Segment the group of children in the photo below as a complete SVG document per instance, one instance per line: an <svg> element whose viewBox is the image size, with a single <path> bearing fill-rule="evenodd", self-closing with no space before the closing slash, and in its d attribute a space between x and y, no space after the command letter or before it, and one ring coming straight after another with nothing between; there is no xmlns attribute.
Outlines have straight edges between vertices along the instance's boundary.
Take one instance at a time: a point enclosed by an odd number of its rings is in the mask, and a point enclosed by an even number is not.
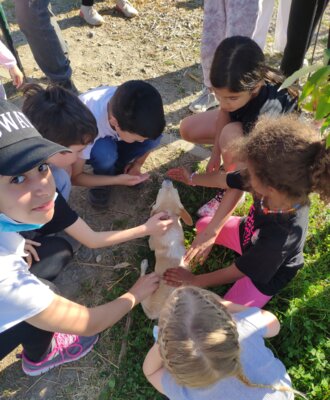
<svg viewBox="0 0 330 400"><path fill-rule="evenodd" d="M205 261L214 243L229 247L239 255L231 265L208 274L195 275L182 268L171 265L163 278L153 273L140 278L129 291L112 302L92 308L87 308L62 297L52 282L72 256L72 249L65 239L48 235L62 230L83 244L92 248L108 246L152 234L165 233L172 221L161 212L140 226L122 231L94 232L66 203L72 184L89 187L89 200L94 207L106 208L109 202L111 185L136 185L148 179L148 174L141 174L141 168L150 151L158 146L165 123L161 97L155 88L143 81L129 81L118 87L100 87L77 97L66 90L55 86L44 89L37 85L26 85L23 113L7 102L1 102L0 119L0 258L0 299L3 310L0 315L0 360L19 345L23 345L22 368L28 375L38 375L60 364L78 359L92 349L101 331L111 326L158 287L161 278L172 286L179 286L168 299L161 313L155 345L150 349L143 366L144 373L154 387L171 399L293 399L294 392L284 366L265 346L263 338L279 333L279 323L273 314L259 309L291 281L303 264L303 248L308 225L309 193L317 191L325 201L329 201L330 152L316 133L296 116L280 116L297 110L296 93L279 89L281 79L276 72L266 67L262 51L251 39L235 36L224 40L217 49L211 69L211 83L220 105L219 109L188 117L181 122L180 131L182 138L195 143L213 144L212 155L205 174L192 173L181 167L167 172L171 178L188 184L220 188L221 193L198 213L203 217L197 222L197 235L185 257L185 262ZM231 216L244 191L251 191L254 201L246 218ZM201 288L234 283L223 299ZM34 237L26 240L19 232L33 229ZM93 173L84 172L85 162L91 165Z"/></svg>

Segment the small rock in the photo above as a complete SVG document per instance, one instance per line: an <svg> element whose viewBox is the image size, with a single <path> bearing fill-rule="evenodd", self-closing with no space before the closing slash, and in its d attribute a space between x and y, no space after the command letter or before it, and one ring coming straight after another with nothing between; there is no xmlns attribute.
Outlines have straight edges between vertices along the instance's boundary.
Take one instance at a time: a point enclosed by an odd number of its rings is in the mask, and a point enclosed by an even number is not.
<svg viewBox="0 0 330 400"><path fill-rule="evenodd" d="M95 36L95 32L94 31L90 31L87 33L87 37L89 38L93 38Z"/></svg>
<svg viewBox="0 0 330 400"><path fill-rule="evenodd" d="M119 76L117 77L121 76L121 72L120 71L116 71L115 74L115 76Z"/></svg>
<svg viewBox="0 0 330 400"><path fill-rule="evenodd" d="M96 256L96 263L100 263L102 260L102 254L101 256L100 254Z"/></svg>

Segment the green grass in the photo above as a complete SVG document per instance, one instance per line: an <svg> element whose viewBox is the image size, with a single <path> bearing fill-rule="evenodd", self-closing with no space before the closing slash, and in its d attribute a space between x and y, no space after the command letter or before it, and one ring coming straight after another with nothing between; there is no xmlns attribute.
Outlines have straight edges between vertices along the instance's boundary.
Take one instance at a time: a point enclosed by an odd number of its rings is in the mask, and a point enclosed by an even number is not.
<svg viewBox="0 0 330 400"><path fill-rule="evenodd" d="M329 365L329 347L330 306L329 293L330 237L329 210L316 197L312 197L309 231L305 247L305 266L288 286L268 304L266 308L276 314L281 323L281 331L278 336L268 341L268 345L279 358L284 362L292 379L294 388L305 393L309 399L318 400L330 400L329 381L330 372ZM152 344L152 331L153 323L146 319L140 307L132 312L132 325L127 338L127 355L120 366L119 371L113 374L108 380L108 384L103 389L99 399L123 400L130 398L145 400L152 399L164 399L146 381L142 372L142 364L145 356ZM210 198L210 191L200 188L178 185L181 199L188 211L193 215L201 203ZM205 266L201 267L203 271L211 271L219 268L219 264L225 266L231 263L234 256L231 251L216 246L212 251ZM128 288L138 275L137 271L129 276L128 280L122 281L111 293L106 295L106 301L114 298ZM124 331L125 321L111 329L111 334L115 343L115 351L119 353ZM185 227L186 245L190 244L195 234L193 227ZM242 208L237 211L242 215L246 214L252 200L249 195L247 200ZM136 255L136 259L142 259L151 254L145 253ZM223 294L227 288L223 287L216 289L218 294Z"/></svg>

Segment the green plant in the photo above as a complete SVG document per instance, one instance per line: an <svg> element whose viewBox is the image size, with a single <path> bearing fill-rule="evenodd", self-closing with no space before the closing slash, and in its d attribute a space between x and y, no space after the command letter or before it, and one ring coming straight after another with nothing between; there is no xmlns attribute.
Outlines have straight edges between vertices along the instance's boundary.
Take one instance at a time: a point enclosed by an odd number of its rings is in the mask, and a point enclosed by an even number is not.
<svg viewBox="0 0 330 400"><path fill-rule="evenodd" d="M298 79L304 77L309 74L311 74L303 86L302 91L299 97L299 105L301 109L313 114L314 120L322 122L321 128L321 132L327 135L326 142L327 149L330 145L330 82L329 84L330 76L330 66L328 62L330 58L330 48L324 51L324 60L323 64L317 64L302 68L294 73L284 81L280 89L286 88L290 86Z"/></svg>

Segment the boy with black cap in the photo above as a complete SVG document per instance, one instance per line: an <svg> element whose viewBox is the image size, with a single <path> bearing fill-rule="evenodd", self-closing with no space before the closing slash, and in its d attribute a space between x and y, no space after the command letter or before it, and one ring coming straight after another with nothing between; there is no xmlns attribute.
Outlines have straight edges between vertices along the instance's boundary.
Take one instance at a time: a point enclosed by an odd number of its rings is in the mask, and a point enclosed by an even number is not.
<svg viewBox="0 0 330 400"><path fill-rule="evenodd" d="M22 366L25 373L32 376L38 375L56 366L79 359L89 352L98 339L97 333L111 326L158 287L159 277L153 273L138 280L129 291L112 302L93 308L87 308L64 298L55 293L53 285L49 282L43 283L42 279L53 280L72 255L72 249L64 239L56 237L44 237L38 254L41 261L33 263L31 268L25 260L27 247L25 239L17 232L43 227L52 230L61 223L67 226L66 231L77 239L98 247L120 242L149 234L153 231L161 232L166 230L172 221L161 221L163 214L141 226L120 232L93 232L66 204L60 195L56 196L55 185L49 168L46 162L49 157L57 153L69 151L65 148L42 138L21 111L8 102L0 101L0 280L0 360L19 345L23 344ZM58 215L57 199L59 200L66 215Z"/></svg>

